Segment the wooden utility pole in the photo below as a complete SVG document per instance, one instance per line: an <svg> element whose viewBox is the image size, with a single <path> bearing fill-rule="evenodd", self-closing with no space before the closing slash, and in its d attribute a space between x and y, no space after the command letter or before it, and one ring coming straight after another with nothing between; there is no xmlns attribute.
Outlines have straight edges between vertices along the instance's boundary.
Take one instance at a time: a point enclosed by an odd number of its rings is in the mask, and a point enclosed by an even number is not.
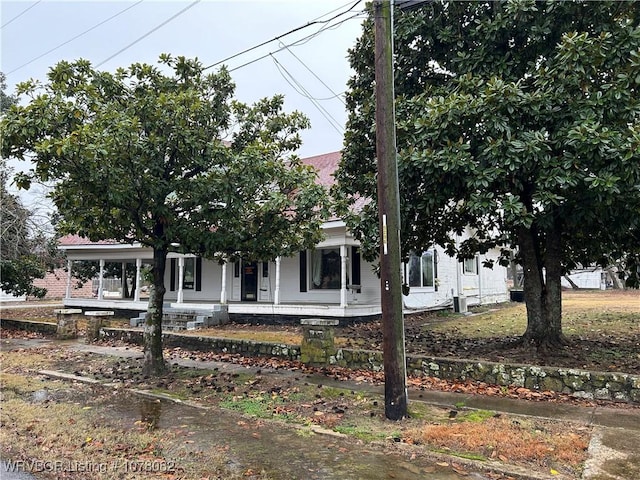
<svg viewBox="0 0 640 480"><path fill-rule="evenodd" d="M383 353L385 380L385 414L388 419L397 420L407 416L406 362L404 332L400 253L400 210L395 131L393 62L391 0L374 0L375 42L376 147L378 170L378 180L377 189L379 214L381 299L383 331Z"/></svg>

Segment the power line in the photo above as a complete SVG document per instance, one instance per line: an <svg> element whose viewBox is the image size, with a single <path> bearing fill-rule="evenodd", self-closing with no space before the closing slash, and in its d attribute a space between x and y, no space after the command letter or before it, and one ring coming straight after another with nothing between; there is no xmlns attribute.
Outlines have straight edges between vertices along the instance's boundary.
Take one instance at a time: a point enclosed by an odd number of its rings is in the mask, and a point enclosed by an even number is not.
<svg viewBox="0 0 640 480"><path fill-rule="evenodd" d="M284 80L301 95L309 99L312 103L320 112L339 135L343 135L343 130L339 122L321 105L310 94L293 76L273 55L271 57Z"/></svg>
<svg viewBox="0 0 640 480"><path fill-rule="evenodd" d="M200 2L202 0L196 0L172 16L149 31L115 53L103 61L96 65L97 68L114 58L153 33L176 18Z"/></svg>
<svg viewBox="0 0 640 480"><path fill-rule="evenodd" d="M335 96L332 98L337 98L345 105L345 103L333 89L332 89L309 67L285 45L283 45L290 54L296 59L324 86Z"/></svg>
<svg viewBox="0 0 640 480"><path fill-rule="evenodd" d="M321 16L301 26L295 28L283 34L277 36L271 39L232 55L210 65L204 68L204 70L214 67L242 55L282 38L316 24L325 24L351 11L359 4L361 0L357 0L349 9L334 16L326 20L318 20L318 19L330 14L341 8L350 4L348 3Z"/></svg>
<svg viewBox="0 0 640 480"><path fill-rule="evenodd" d="M93 30L115 18L124 13L130 9L140 4L144 0L140 0L134 4L129 6L106 19L93 26L81 33L62 43L38 56L18 67L14 69L7 73L7 75L13 73L43 57L69 43L77 39Z"/></svg>
<svg viewBox="0 0 640 480"><path fill-rule="evenodd" d="M292 43L284 46L247 62L231 69L229 69L229 73L245 67L252 64L269 57L276 53L284 50L288 47L293 46L298 46L303 44L307 42L318 35L322 32L329 29L333 29L352 19L360 16L363 12L359 12L355 14L342 20L334 25L329 26L325 26L315 32ZM209 68L213 66L217 65L221 62L219 62L205 68Z"/></svg>
<svg viewBox="0 0 640 480"><path fill-rule="evenodd" d="M20 13L2 25L0 28L3 28L11 23L20 17L28 11L40 3L41 3L42 0L38 0Z"/></svg>

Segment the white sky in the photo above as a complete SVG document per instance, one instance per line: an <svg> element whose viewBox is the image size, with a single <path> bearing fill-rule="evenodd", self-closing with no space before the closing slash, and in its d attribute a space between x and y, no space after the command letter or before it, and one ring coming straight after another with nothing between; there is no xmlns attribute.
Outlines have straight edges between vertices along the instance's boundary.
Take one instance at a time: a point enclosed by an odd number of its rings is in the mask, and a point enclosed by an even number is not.
<svg viewBox="0 0 640 480"><path fill-rule="evenodd" d="M303 133L303 145L299 153L303 157L341 150L346 114L342 96L351 73L346 56L360 34L365 1L347 0L235 0L166 1L160 0L64 1L48 0L20 1L0 0L1 45L0 70L7 75L7 93L12 93L16 83L32 78L45 80L48 69L61 60L87 59L100 69L111 71L138 62L155 64L161 53L197 57L206 67L315 20L325 21L353 7L349 12L329 22L311 25L281 39L282 43L293 46L272 55L281 65L281 72L271 56L246 66L242 65L281 48L278 40L224 63L231 69L238 68L230 73L236 85L236 99L247 103L276 94L285 94L285 110L302 110L311 120L311 128ZM289 82L300 84L294 89L283 76L285 70L290 73ZM316 98L320 108L304 94ZM315 33L311 39L301 40ZM129 7L126 11L106 21Z"/></svg>

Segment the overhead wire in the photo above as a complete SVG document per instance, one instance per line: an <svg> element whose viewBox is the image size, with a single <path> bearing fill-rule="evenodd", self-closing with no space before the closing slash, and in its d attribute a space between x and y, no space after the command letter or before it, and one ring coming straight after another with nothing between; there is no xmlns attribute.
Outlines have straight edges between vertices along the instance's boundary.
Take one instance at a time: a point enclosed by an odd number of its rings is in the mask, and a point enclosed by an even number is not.
<svg viewBox="0 0 640 480"><path fill-rule="evenodd" d="M358 0L352 4L350 8L326 20L318 20L318 19L330 14L349 4L350 2L327 13L301 26L297 27L282 34L260 43L260 44L253 46L223 59L205 67L204 70L211 68L224 63L275 41L316 24L325 24L341 16L346 14L355 8L362 0ZM266 55L263 59L270 55Z"/></svg>
<svg viewBox="0 0 640 480"><path fill-rule="evenodd" d="M280 48L229 70L231 72L247 66L270 56L275 64L280 74L295 91L312 101L314 105L338 133L342 134L340 125L318 101L337 98L344 104L340 94L336 93L323 81L298 57L293 53L289 47L298 46L306 43L324 31L337 28L347 21L359 16L364 12L360 11L334 24L329 23L351 12L362 0L356 0L330 11L303 25L290 30L269 40L260 43L205 67L204 70L211 68L250 52L275 41L279 41ZM325 99L314 98L273 55L285 49L334 95ZM184 8L96 65L98 68L141 41L200 2L202 0L196 0ZM139 1L81 33L7 73L12 73L24 67L63 46L71 42L136 6L144 0ZM322 26L315 32L287 45L282 42L282 38L317 24ZM2 26L7 25L22 15L42 1L39 0ZM326 20L321 19L347 6L351 5L348 9L337 14Z"/></svg>
<svg viewBox="0 0 640 480"><path fill-rule="evenodd" d="M319 101L338 98L342 104L346 104L341 97L344 93L338 94L333 90L298 57L288 48L305 44L324 31L337 28L347 21L362 15L364 11L359 11L348 17L334 24L329 23L352 11L361 0L357 0L349 9L336 15L325 21L317 21L317 19L297 28L247 49L208 66L204 69L211 68L232 59L254 50L279 39L279 48L273 51L233 68L229 69L229 73L242 68L268 57L272 59L278 71L283 78L297 93L311 101L314 106L327 121L332 128L340 135L344 134L343 127ZM316 98L273 56L282 50L286 50L292 55L319 81L334 95L324 99ZM290 34L318 23L322 25L318 30L287 45L283 43L280 39ZM338 9L318 17L325 17Z"/></svg>
<svg viewBox="0 0 640 480"><path fill-rule="evenodd" d="M300 63L324 86L335 96L331 98L338 98L344 106L346 104L334 90L328 85L304 62L294 53L285 45L283 45L288 52Z"/></svg>
<svg viewBox="0 0 640 480"><path fill-rule="evenodd" d="M39 0L34 3L12 18L8 21L2 25L1 24L0 28L4 28L6 26L10 24L31 9L38 5L43 0Z"/></svg>
<svg viewBox="0 0 640 480"><path fill-rule="evenodd" d="M346 22L362 15L362 11L355 14L342 20L334 25L324 27L313 33L290 44L258 57L236 67L229 69L229 73L240 69L264 59L269 57L278 52L285 50L286 47L294 46L298 46L306 43L318 35L323 31L336 28ZM217 63L205 68L209 68L212 66L218 65L220 62Z"/></svg>
<svg viewBox="0 0 640 480"><path fill-rule="evenodd" d="M309 99L312 103L325 118L338 134L342 135L344 132L339 122L320 104L310 94L305 87L301 85L285 67L272 55L271 57L284 80L297 92L301 95Z"/></svg>
<svg viewBox="0 0 640 480"><path fill-rule="evenodd" d="M64 42L48 50L42 54L12 70L6 73L8 75L17 71L54 51L94 30L100 26L106 23L122 14L140 4L144 0L140 0L133 4L128 6L122 10L102 21L94 25L88 29Z"/></svg>
<svg viewBox="0 0 640 480"><path fill-rule="evenodd" d="M96 65L97 68L119 55L144 39L185 12L199 3L202 0L196 0L190 4L166 20L161 23L138 38L112 55Z"/></svg>

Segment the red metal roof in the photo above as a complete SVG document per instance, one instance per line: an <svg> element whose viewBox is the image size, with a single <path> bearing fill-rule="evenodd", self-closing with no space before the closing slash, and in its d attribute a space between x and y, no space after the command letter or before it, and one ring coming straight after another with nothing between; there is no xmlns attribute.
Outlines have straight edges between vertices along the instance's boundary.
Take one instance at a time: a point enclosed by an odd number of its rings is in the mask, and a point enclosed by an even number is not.
<svg viewBox="0 0 640 480"><path fill-rule="evenodd" d="M329 153L301 159L303 163L314 167L318 172L318 179L320 184L327 187L332 186L335 182L334 174L338 167L341 157L341 151Z"/></svg>
<svg viewBox="0 0 640 480"><path fill-rule="evenodd" d="M106 245L117 244L118 242L111 240L103 240L95 242L90 241L88 238L73 234L74 235L68 235L61 237L58 241L59 246L70 246L93 245Z"/></svg>

